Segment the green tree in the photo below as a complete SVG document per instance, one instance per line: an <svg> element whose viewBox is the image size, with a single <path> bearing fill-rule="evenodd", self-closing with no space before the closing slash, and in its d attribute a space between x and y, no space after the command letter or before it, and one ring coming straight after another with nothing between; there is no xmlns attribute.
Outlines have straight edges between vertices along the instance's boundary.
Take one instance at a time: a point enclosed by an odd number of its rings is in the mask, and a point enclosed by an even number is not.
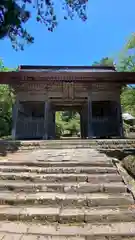
<svg viewBox="0 0 135 240"><path fill-rule="evenodd" d="M62 114L61 118L63 119L61 120L68 122L74 118L75 118L76 114L76 111L63 111Z"/></svg>
<svg viewBox="0 0 135 240"><path fill-rule="evenodd" d="M125 86L127 87L123 87L121 95L121 101L123 109L123 111L130 112L128 113L135 114L135 88L131 86ZM135 70L135 55L128 55L128 52L126 51L123 56L119 59L117 66L117 70L123 72L134 72Z"/></svg>
<svg viewBox="0 0 135 240"><path fill-rule="evenodd" d="M125 47L125 49L134 49L135 47L135 33L131 35Z"/></svg>
<svg viewBox="0 0 135 240"><path fill-rule="evenodd" d="M135 34L133 34L129 39L129 40L125 45L119 55L117 66L117 71L128 72L135 72L135 50L134 52L135 48Z"/></svg>
<svg viewBox="0 0 135 240"><path fill-rule="evenodd" d="M71 136L76 135L79 133L80 129L80 117L78 113L76 113L72 119L70 119L66 127L66 128L70 133L70 135L73 135Z"/></svg>
<svg viewBox="0 0 135 240"><path fill-rule="evenodd" d="M103 58L99 61L95 61L93 64L93 66L99 66L97 65L106 66L113 66L114 64L114 60L113 59L108 57L105 57Z"/></svg>
<svg viewBox="0 0 135 240"><path fill-rule="evenodd" d="M127 56L122 56L124 57L120 59L117 66L117 70L123 72L135 72L135 55L125 55Z"/></svg>
<svg viewBox="0 0 135 240"><path fill-rule="evenodd" d="M80 118L79 114L75 111L63 111L61 112L56 112L56 133L57 137L63 136L64 135L68 135L72 136L73 135L77 135L77 134L80 130Z"/></svg>
<svg viewBox="0 0 135 240"><path fill-rule="evenodd" d="M62 115L61 117L62 113L63 112L56 112L55 120L56 122L56 137L59 138L63 135L64 131L64 122L62 120Z"/></svg>
<svg viewBox="0 0 135 240"><path fill-rule="evenodd" d="M0 137L9 135L11 133L12 117L12 105L14 101L14 95L12 90L9 85L8 85L2 84L4 85L0 85ZM12 70L5 67L2 60L0 60L0 71L7 71Z"/></svg>
<svg viewBox="0 0 135 240"><path fill-rule="evenodd" d="M32 9L31 7L35 8L36 14L36 20L41 23L45 24L47 27L49 31L53 31L57 25L58 23L58 17L56 13L57 5L58 4L60 5L61 11L62 9L64 15L64 19L69 19L67 18L73 19L76 13L84 22L87 19L86 14L86 2L89 0L64 0L56 2L57 1L49 0L19 0L21 1L13 0L0 0L0 39L7 37L11 40L13 48L23 50L24 48L24 44L27 43L33 43L34 41L34 37L29 34L25 28L25 24L31 17L31 13L28 9Z"/></svg>
<svg viewBox="0 0 135 240"><path fill-rule="evenodd" d="M124 112L128 112L134 115L135 117L135 90L134 88L126 87L125 87L122 92L121 97L121 102Z"/></svg>
<svg viewBox="0 0 135 240"><path fill-rule="evenodd" d="M64 127L65 131L68 131L70 136L74 135L78 135L76 134L79 133L80 129L80 118L79 114L75 111L66 111L62 113L62 117L64 114L64 118L66 115L66 119L65 117L64 119L62 118L65 122L65 123Z"/></svg>
<svg viewBox="0 0 135 240"><path fill-rule="evenodd" d="M121 95L121 103L123 112L127 112L134 116L135 116L135 91L134 87L128 86L124 86L126 87L123 87ZM135 70L135 56L134 54L130 55L128 49L125 48L118 62L117 67L117 71L126 72L134 72ZM127 135L130 130L130 125L125 122L124 123L124 128ZM124 55L123 53L124 51Z"/></svg>

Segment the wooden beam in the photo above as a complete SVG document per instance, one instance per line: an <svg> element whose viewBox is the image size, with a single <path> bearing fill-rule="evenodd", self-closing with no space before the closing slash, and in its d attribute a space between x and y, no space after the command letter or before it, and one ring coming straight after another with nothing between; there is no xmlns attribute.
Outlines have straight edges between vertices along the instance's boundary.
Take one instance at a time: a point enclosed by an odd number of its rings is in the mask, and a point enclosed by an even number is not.
<svg viewBox="0 0 135 240"><path fill-rule="evenodd" d="M90 82L99 82L110 83L108 82L116 83L120 83L121 85L126 84L135 84L135 72L76 72L61 72L63 71L57 72L45 72L25 71L21 71L19 72L0 72L0 84L17 84L19 85L20 83L37 81L38 82L46 82L49 84L50 81L56 83L54 84L59 84L59 82L69 81L70 82L83 82L81 83Z"/></svg>

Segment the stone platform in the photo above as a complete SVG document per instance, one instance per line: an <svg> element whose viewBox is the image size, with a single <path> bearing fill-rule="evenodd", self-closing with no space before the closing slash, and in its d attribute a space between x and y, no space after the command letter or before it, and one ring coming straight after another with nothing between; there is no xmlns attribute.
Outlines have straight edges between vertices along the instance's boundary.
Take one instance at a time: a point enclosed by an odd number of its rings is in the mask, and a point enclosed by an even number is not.
<svg viewBox="0 0 135 240"><path fill-rule="evenodd" d="M62 139L64 140L44 140L35 141L37 140L31 141L25 141L1 140L0 143L0 153L13 152L18 151L25 150L46 149L67 149L84 148L95 149L99 151L106 151L121 150L119 151L128 150L134 150L135 148L135 139L87 139L89 140L75 139L66 140Z"/></svg>

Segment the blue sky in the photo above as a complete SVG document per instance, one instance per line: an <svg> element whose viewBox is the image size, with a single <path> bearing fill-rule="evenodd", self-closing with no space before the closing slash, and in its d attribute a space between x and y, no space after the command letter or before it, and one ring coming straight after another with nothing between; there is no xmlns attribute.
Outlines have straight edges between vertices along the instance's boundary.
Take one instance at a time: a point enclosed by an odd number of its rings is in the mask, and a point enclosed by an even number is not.
<svg viewBox="0 0 135 240"><path fill-rule="evenodd" d="M13 50L10 41L7 39L1 40L0 47L0 56L3 60L5 65L9 67L15 67L22 64L37 65L91 65L95 61L107 56L116 58L131 34L135 31L135 0L89 0L88 9L87 11L88 19L85 23L77 18L73 21L69 20L69 21L62 20L62 12L59 8L58 14L60 20L57 29L53 32L48 32L45 26L35 21L34 16L27 24L27 29L35 38L34 44L25 47L25 51L17 51ZM34 12L32 12L33 16Z"/></svg>

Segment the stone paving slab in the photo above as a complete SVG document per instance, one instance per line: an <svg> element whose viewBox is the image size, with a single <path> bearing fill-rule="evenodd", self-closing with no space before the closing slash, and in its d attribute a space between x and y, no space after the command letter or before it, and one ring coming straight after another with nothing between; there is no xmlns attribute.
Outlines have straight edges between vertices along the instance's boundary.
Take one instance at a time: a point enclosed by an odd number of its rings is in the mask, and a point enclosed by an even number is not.
<svg viewBox="0 0 135 240"><path fill-rule="evenodd" d="M76 149L41 149L39 150L35 150L24 152L25 151L21 152L11 153L8 154L4 157L0 157L1 159L19 161L23 161L27 160L33 161L38 160L51 161L55 161L59 159L61 161L74 161L72 160L81 161L92 160L96 158L101 159L108 159L105 154L98 153L96 150L92 149L77 149L77 152Z"/></svg>
<svg viewBox="0 0 135 240"><path fill-rule="evenodd" d="M52 181L59 179L59 181L68 181L72 182L74 181L81 182L79 181L83 182L88 180L88 176L90 180L90 175L88 174L80 173L80 174L75 173L69 174L71 173L63 173L51 174L53 173L44 174L40 173L40 174L28 172L16 173L18 172L12 173L14 172L0 172L0 179L7 180L7 179L12 180L22 180L37 181L38 180L42 181L46 181L46 180L50 182L50 179ZM120 178L116 177L120 175L117 174L117 176L115 173L116 179L116 180ZM53 176L53 180L52 178Z"/></svg>
<svg viewBox="0 0 135 240"><path fill-rule="evenodd" d="M82 226L74 226L58 225L56 227L54 226L46 226L38 225L40 226L34 225L30 226L28 230L28 233L32 233L39 234L39 233L51 235L61 236L65 235L70 236L80 235L81 236L97 235L107 236L115 235L119 236L122 234L129 236L135 236L135 223L113 223L108 225L104 224L96 224L98 225L90 224L85 224Z"/></svg>
<svg viewBox="0 0 135 240"><path fill-rule="evenodd" d="M24 235L16 234L8 234L4 233L0 235L0 240L135 240L135 237L126 237L122 236L124 237L119 236L107 237L92 236L84 237L75 237L59 236L45 236L39 235L23 234Z"/></svg>
<svg viewBox="0 0 135 240"><path fill-rule="evenodd" d="M2 239L0 239L1 240L22 240L23 235L21 234L8 234L4 233L4 235ZM36 239L37 240L37 236L34 240Z"/></svg>
<svg viewBox="0 0 135 240"><path fill-rule="evenodd" d="M127 188L125 184L121 182L109 183L95 183L79 182L81 183L73 182L64 182L60 183L54 182L46 183L36 182L36 183L21 181L19 182L3 180L0 180L0 190L4 191L3 192L8 190L9 191L20 192L18 191L29 192L39 192L37 191L44 192L48 192L75 193L94 193L98 192L117 193L122 193L127 192Z"/></svg>
<svg viewBox="0 0 135 240"><path fill-rule="evenodd" d="M96 173L117 173L117 169L114 167L87 167L77 167L79 166L73 167L41 167L37 167L19 166L0 166L0 172L28 172L45 173L78 173L89 173L87 174Z"/></svg>
<svg viewBox="0 0 135 240"><path fill-rule="evenodd" d="M111 160L109 161L108 159L107 162L104 158L103 161L101 158L97 159L97 158L94 160L88 160L81 162L83 161L77 161L73 160L67 161L61 161L57 160L53 161L50 160L46 161L37 161L39 160L31 161L27 160L23 161L18 159L18 161L8 160L9 159L3 160L1 158L0 163L0 167L6 166L5 167L13 166L17 167L24 166L33 167L31 166L42 167L75 167L79 166L83 167L87 166L88 167L92 166L107 167L113 167L113 164Z"/></svg>
<svg viewBox="0 0 135 240"><path fill-rule="evenodd" d="M78 236L82 237L91 236L113 236L127 236L135 237L135 224L134 222L126 223L128 222L123 223L119 223L101 224L89 224L71 225L60 224L52 225L45 225L29 223L11 222L0 222L0 232L2 235L5 231L8 234L28 234L33 235L31 234L46 236L50 235L51 236L67 236L71 237Z"/></svg>
<svg viewBox="0 0 135 240"><path fill-rule="evenodd" d="M54 174L50 173L46 174L40 174L28 172L16 173L18 172L0 172L0 179L3 180L22 180L34 182L40 181L43 182L62 182L60 181L67 182L89 182L93 183L106 182L118 182L122 181L122 177L117 173L112 173L106 174L102 173L93 174L75 173L69 174L71 173L64 173L58 174L60 173Z"/></svg>
<svg viewBox="0 0 135 240"><path fill-rule="evenodd" d="M51 193L47 192L47 193L42 192L32 193L22 193L0 192L0 204L14 204L18 205L19 204L35 204L35 205L40 203L44 204L48 206L58 206L56 205L63 206L81 206L79 207L88 206L90 207L95 206L106 206L110 205L114 206L132 204L135 202L130 194L124 194L122 193L118 195L116 194L99 193L83 194L77 194Z"/></svg>
<svg viewBox="0 0 135 240"><path fill-rule="evenodd" d="M0 220L19 221L17 220L24 221L40 221L45 223L46 222L52 222L52 223L56 222L63 223L69 223L88 222L92 223L99 222L97 223L112 222L121 222L125 221L126 222L130 222L135 221L135 209L134 211L129 208L130 207L119 208L115 208L111 206L107 209L108 208L103 208L101 209L97 208L93 209L89 208L65 208L67 209L61 208L53 208L55 207L50 208L46 208L41 205L37 207L23 206L16 207L8 206L0 206Z"/></svg>

